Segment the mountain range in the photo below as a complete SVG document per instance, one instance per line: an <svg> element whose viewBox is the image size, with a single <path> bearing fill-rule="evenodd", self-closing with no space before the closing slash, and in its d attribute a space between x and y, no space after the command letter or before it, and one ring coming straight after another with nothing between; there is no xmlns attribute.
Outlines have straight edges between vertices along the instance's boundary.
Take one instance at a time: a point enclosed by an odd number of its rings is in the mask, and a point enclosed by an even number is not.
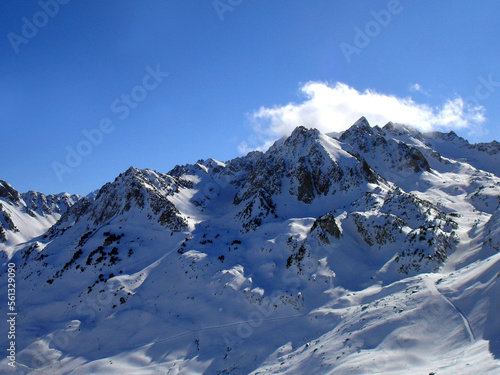
<svg viewBox="0 0 500 375"><path fill-rule="evenodd" d="M459 374L500 374L500 210L500 144L496 142L472 144L452 132L422 133L409 126L391 122L380 128L362 118L344 132L327 134L299 126L290 135L275 142L266 152L255 151L224 163L210 158L174 168L166 173L132 167L89 195L19 193L5 181L0 181L0 256L3 269L16 264L16 369L5 358L0 361L1 373L38 374ZM2 348L11 345L4 333L0 337ZM5 318L0 324L0 331L7 333L9 328ZM0 304L7 307L7 293L1 293ZM1 285L7 285L7 271L0 276Z"/></svg>

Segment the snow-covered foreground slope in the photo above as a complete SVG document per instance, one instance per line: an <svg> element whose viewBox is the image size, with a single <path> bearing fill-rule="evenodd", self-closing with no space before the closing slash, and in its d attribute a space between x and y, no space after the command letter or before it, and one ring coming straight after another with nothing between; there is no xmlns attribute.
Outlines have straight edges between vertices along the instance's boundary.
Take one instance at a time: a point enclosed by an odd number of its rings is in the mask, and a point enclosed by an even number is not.
<svg viewBox="0 0 500 375"><path fill-rule="evenodd" d="M279 348L253 374L290 374L311 372L316 374L406 374L410 373L461 374L499 374L498 361L494 360L500 353L498 337L500 326L497 313L500 301L500 256L496 255L486 261L478 262L454 273L423 274L385 286L376 285L357 292L337 292L333 289L332 301L308 314L309 319L316 319L319 327L330 324L331 330L304 345L296 346L290 342Z"/></svg>
<svg viewBox="0 0 500 375"><path fill-rule="evenodd" d="M6 260L16 265L16 369L10 368L8 359L0 360L1 373L71 374L500 374L499 288L500 262L500 218L497 211L500 181L494 170L484 171L478 162L493 154L488 146L464 145L475 152L473 160L453 159L453 141L446 151L433 149L434 140L447 138L441 134L426 135L394 124L371 128L363 118L337 139L299 126L290 137L278 141L265 153L257 152L223 163L211 159L173 168L168 174L130 168L94 195L71 201L56 224L20 241L4 244ZM6 334L0 336L2 348L8 344ZM4 318L0 330L6 333L9 327ZM5 292L0 297L1 306L7 305ZM5 272L0 280L6 286Z"/></svg>

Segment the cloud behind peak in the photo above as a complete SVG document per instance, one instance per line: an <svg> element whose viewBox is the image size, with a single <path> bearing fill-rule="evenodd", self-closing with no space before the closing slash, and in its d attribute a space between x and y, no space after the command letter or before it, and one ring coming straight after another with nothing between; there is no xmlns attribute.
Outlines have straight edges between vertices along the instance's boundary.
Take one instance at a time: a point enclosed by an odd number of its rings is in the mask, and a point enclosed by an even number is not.
<svg viewBox="0 0 500 375"><path fill-rule="evenodd" d="M337 82L333 84L312 81L306 83L300 87L300 91L304 98L301 103L290 103L282 106L262 107L250 114L250 118L253 129L253 135L239 146L240 152L246 152L253 149L266 149L276 139L289 134L296 126L314 127L323 132L339 132L348 128L360 117L365 116L371 125L383 125L390 121L410 125L421 131L445 131L477 127L486 120L483 107L473 107L469 105L460 97L448 99L438 107L432 107L427 104L421 104L408 97L404 98L384 94L371 90L358 91L344 83Z"/></svg>

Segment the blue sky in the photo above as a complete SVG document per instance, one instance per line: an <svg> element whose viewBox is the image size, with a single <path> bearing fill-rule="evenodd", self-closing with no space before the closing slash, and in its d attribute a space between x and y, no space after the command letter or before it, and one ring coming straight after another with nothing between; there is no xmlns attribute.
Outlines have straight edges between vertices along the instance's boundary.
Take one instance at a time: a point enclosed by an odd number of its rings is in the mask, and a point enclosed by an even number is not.
<svg viewBox="0 0 500 375"><path fill-rule="evenodd" d="M239 0L201 1L130 0L88 1L65 0L19 1L7 0L0 3L0 120L2 132L0 139L0 176L21 191L36 190L48 193L66 192L85 194L111 180L131 165L166 172L177 164L193 163L202 158L231 159L250 149L263 148L299 124L317 127L324 131L338 131L346 128L363 113L371 123L383 125L386 120L405 122L424 130L452 130L474 142L500 139L500 39L499 2L491 0L472 3L468 1L305 1Z"/></svg>

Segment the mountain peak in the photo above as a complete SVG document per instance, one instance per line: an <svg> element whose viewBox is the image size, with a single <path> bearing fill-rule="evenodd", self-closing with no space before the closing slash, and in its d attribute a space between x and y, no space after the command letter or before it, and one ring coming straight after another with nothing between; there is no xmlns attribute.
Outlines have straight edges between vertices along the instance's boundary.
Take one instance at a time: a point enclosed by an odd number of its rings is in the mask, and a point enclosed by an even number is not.
<svg viewBox="0 0 500 375"><path fill-rule="evenodd" d="M371 127L367 119L363 116L362 115L353 125L353 127L357 127L365 129L370 129Z"/></svg>
<svg viewBox="0 0 500 375"><path fill-rule="evenodd" d="M373 128L370 125L366 118L363 116L356 121L353 125L342 133L339 139L343 141L351 137L356 138L362 137L366 135L370 136L374 134Z"/></svg>
<svg viewBox="0 0 500 375"><path fill-rule="evenodd" d="M141 171L133 166L131 166L123 173L126 175L135 175L139 172Z"/></svg>
<svg viewBox="0 0 500 375"><path fill-rule="evenodd" d="M289 137L285 139L284 144L287 146L293 146L302 145L306 144L308 140L316 140L320 138L320 133L318 129L312 128L307 128L303 126L297 126L293 131Z"/></svg>
<svg viewBox="0 0 500 375"><path fill-rule="evenodd" d="M301 125L301 126L296 127L293 131L290 137L297 137L310 136L308 137L314 136L318 136L320 133L317 129L313 128L306 128L306 127Z"/></svg>
<svg viewBox="0 0 500 375"><path fill-rule="evenodd" d="M391 121L384 125L382 129L386 131L393 132L400 135L405 134L413 135L417 135L417 137L420 133L419 131L411 126L399 123L395 123Z"/></svg>

